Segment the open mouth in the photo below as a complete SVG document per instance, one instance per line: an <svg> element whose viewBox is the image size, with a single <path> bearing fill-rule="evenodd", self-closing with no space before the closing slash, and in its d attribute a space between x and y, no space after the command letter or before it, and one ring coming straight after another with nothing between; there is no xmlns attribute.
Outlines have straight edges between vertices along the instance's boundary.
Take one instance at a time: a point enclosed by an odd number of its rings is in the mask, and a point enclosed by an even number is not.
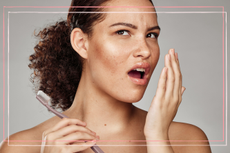
<svg viewBox="0 0 230 153"><path fill-rule="evenodd" d="M128 73L129 76L133 78L142 79L144 78L145 73L145 69L143 68L138 68L133 70L132 70L129 72Z"/></svg>

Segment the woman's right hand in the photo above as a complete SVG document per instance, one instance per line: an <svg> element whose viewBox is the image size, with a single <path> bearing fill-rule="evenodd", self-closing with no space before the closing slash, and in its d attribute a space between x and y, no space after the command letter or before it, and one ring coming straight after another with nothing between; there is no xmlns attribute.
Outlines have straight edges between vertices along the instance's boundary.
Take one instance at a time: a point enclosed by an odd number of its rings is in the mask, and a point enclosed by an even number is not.
<svg viewBox="0 0 230 153"><path fill-rule="evenodd" d="M43 132L43 141L46 136L46 141L45 145L42 145L41 152L42 153L74 153L85 150L86 149L96 144L96 140L100 139L98 138L100 137L96 135L96 133L90 130L86 127L86 123L77 119L74 119L64 118L59 122L54 126L55 127L50 128Z"/></svg>
<svg viewBox="0 0 230 153"><path fill-rule="evenodd" d="M163 69L159 80L157 89L156 94L153 99L146 118L146 124L145 122L144 132L147 140L168 140L169 138L169 128L176 114L182 99L183 92L185 91L185 87L182 86L182 76L179 63L178 56L174 49L170 49L168 53L165 57L165 65L164 69Z"/></svg>

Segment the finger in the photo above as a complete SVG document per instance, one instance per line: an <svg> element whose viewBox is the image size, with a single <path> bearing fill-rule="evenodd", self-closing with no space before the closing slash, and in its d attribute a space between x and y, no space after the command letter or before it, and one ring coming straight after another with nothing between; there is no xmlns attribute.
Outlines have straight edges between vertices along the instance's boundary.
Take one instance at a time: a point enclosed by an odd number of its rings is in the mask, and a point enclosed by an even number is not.
<svg viewBox="0 0 230 153"><path fill-rule="evenodd" d="M57 130L69 125L73 125L86 126L86 123L77 119L68 119L70 118L66 119L68 118L64 118L59 122L54 126L55 127L49 129L45 131L44 132L44 136L45 136L50 133Z"/></svg>
<svg viewBox="0 0 230 153"><path fill-rule="evenodd" d="M176 101L178 101L179 96L182 95L178 93L181 93L181 88L180 83L181 85L180 81L181 83L181 74L179 69L179 65L177 61L174 49L171 49L170 51L171 61L174 77L174 81L175 79L174 83L173 96L176 100L177 99Z"/></svg>
<svg viewBox="0 0 230 153"><path fill-rule="evenodd" d="M178 65L179 71L181 72L179 60L178 53L175 53L176 58L176 62Z"/></svg>
<svg viewBox="0 0 230 153"><path fill-rule="evenodd" d="M66 135L76 132L84 132L92 135L96 135L96 133L92 131L85 127L81 126L74 125L70 125L56 131L54 131L50 133L49 134L49 138L47 139L52 140L58 139Z"/></svg>
<svg viewBox="0 0 230 153"><path fill-rule="evenodd" d="M91 140L93 141L82 142L84 143L77 143L76 145L76 143L69 145L70 151L71 152L79 152L87 149L88 148L89 148L96 144L96 140Z"/></svg>
<svg viewBox="0 0 230 153"><path fill-rule="evenodd" d="M185 87L182 87L181 95L183 95L183 94L186 89Z"/></svg>
<svg viewBox="0 0 230 153"><path fill-rule="evenodd" d="M73 143L77 143L81 142L90 141L94 140L99 139L96 135L92 135L84 132L74 132L76 133L72 133L56 140L55 141L56 144L59 145L65 145Z"/></svg>
<svg viewBox="0 0 230 153"><path fill-rule="evenodd" d="M180 94L179 99L178 108L181 103L182 101L182 96L186 88L182 86L180 91L181 95Z"/></svg>
<svg viewBox="0 0 230 153"><path fill-rule="evenodd" d="M182 87L182 75L179 61L178 54L177 52L176 54L177 62L179 70L180 76L180 82L179 89L183 88ZM179 92L179 96L182 94L180 89Z"/></svg>
<svg viewBox="0 0 230 153"><path fill-rule="evenodd" d="M175 53L175 54L177 61L179 61L178 57L178 53Z"/></svg>
<svg viewBox="0 0 230 153"><path fill-rule="evenodd" d="M157 90L156 93L156 97L161 98L163 98L165 94L166 87L166 83L167 71L167 67L164 67L162 70L158 84Z"/></svg>
<svg viewBox="0 0 230 153"><path fill-rule="evenodd" d="M169 54L167 54L165 62L165 66L167 67L167 75L166 88L165 97L166 99L170 99L172 96L173 91L174 87L174 82L175 80L173 70L171 64L171 58Z"/></svg>

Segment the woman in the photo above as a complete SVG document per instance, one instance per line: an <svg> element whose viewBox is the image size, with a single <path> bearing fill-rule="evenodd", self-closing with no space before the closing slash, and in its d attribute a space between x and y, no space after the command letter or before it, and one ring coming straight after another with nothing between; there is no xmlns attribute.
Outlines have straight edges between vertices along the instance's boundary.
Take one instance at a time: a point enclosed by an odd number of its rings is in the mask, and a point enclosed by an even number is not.
<svg viewBox="0 0 230 153"><path fill-rule="evenodd" d="M96 143L105 152L114 153L131 152L166 153L181 152L185 153L196 152L208 153L211 152L207 141L201 141L193 142L167 141L170 140L207 140L205 134L198 128L189 124L177 123L172 121L182 100L182 95L185 89L182 85L182 80L177 53L171 48L165 58L165 65L160 76L157 91L154 97L148 112L141 110L131 104L138 101L142 98L153 71L158 61L160 53L157 38L160 32L156 13L129 13L132 12L144 12L155 11L154 8L138 7L141 6L154 6L150 0L89 0L85 1L73 0L71 6L107 6L106 8L92 9L78 9L75 7L70 8L67 21L60 22L53 26L45 29L38 34L41 39L39 43L35 48L35 53L30 56L31 64L28 66L34 70L34 82L37 78L39 82L39 89L42 90L52 98L52 105L63 110L65 115L71 119L62 119L54 117L30 129L15 134L9 137L10 140L26 140L23 142L10 142L11 145L36 145L34 146L8 146L5 142L0 150L2 153L21 152L40 153L42 135L45 136L47 141L44 147L43 153L66 153L81 152L88 153L93 151L89 148ZM76 11L95 11L112 12L116 11L124 13L76 13ZM112 147L107 145L126 145L126 147ZM132 6L132 8L119 7L115 8L110 6ZM192 144L195 145L202 145L198 147L188 146ZM132 140L146 140L144 141L136 142ZM78 142L83 139L86 142Z"/></svg>

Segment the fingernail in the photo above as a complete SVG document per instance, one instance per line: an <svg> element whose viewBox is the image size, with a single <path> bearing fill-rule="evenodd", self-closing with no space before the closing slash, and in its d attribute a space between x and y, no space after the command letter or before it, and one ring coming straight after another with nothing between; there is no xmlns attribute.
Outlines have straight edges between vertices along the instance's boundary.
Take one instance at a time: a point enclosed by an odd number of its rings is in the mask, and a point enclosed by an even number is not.
<svg viewBox="0 0 230 153"><path fill-rule="evenodd" d="M170 55L168 53L167 57L170 62Z"/></svg>

